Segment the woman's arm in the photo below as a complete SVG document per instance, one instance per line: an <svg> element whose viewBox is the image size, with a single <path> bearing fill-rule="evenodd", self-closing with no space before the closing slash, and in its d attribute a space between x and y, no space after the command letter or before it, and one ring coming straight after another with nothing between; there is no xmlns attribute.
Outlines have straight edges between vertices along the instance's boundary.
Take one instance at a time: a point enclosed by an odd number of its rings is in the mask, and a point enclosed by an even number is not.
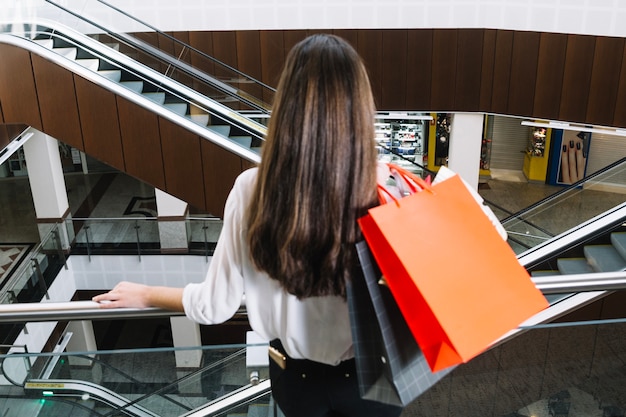
<svg viewBox="0 0 626 417"><path fill-rule="evenodd" d="M127 282L120 282L109 292L93 297L93 301L100 303L102 308L117 308L124 307L137 308L156 307L178 312L184 312L182 300L183 294L183 288L152 286Z"/></svg>

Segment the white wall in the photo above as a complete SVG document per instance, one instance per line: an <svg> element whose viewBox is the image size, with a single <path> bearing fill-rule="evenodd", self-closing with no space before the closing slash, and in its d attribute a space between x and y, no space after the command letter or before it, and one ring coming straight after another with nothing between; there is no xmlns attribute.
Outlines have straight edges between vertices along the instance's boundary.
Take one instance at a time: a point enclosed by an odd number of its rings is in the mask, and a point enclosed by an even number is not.
<svg viewBox="0 0 626 417"><path fill-rule="evenodd" d="M626 1L618 0L416 0L205 0L198 1L177 0L108 0L112 4L163 30L307 29L342 28L493 28L617 36L626 37ZM61 13L42 0L0 0L0 20L31 17L35 16L60 19ZM108 11L99 3L94 0L55 0L61 4L84 15L116 23L118 30L125 26L132 30L128 20L113 12Z"/></svg>

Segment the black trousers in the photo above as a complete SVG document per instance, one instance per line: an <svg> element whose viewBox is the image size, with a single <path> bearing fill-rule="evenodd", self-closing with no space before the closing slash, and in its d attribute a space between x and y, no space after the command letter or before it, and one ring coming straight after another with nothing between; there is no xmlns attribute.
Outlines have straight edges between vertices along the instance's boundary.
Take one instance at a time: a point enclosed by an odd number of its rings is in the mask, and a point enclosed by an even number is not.
<svg viewBox="0 0 626 417"><path fill-rule="evenodd" d="M285 369L280 368L275 361L270 358L270 376L272 387L272 395L286 417L396 417L401 414L402 408L381 403L361 399L359 392L354 360L348 360L336 366L332 366L307 360L298 360L287 357L282 346L278 340L273 340L270 345L282 352L287 359Z"/></svg>

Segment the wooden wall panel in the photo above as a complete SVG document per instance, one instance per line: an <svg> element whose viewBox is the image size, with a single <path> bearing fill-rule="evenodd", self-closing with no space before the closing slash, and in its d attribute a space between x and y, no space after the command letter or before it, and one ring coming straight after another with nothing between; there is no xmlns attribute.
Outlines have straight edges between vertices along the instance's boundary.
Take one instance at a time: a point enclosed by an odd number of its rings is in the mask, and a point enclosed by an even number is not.
<svg viewBox="0 0 626 417"><path fill-rule="evenodd" d="M406 110L430 110L432 74L433 34L433 29L424 29L422 30L409 30L407 36L407 87ZM387 89L391 87L384 86L383 88Z"/></svg>
<svg viewBox="0 0 626 417"><path fill-rule="evenodd" d="M125 166L118 117L116 100L114 94L74 74L74 82L75 86L84 146L83 151L93 157L121 171L125 171Z"/></svg>
<svg viewBox="0 0 626 417"><path fill-rule="evenodd" d="M535 87L533 114L541 114L546 119L550 119L554 120L558 118L563 84L563 78L567 41L567 34L543 33L540 36L537 67L537 77Z"/></svg>
<svg viewBox="0 0 626 417"><path fill-rule="evenodd" d="M157 115L119 96L116 97L119 121L126 171L130 175L140 179L162 190L165 190L165 182L161 142Z"/></svg>
<svg viewBox="0 0 626 417"><path fill-rule="evenodd" d="M598 37L596 40L589 94L586 113L586 121L601 125L612 125L614 112L606 110L614 109L617 99L617 86L619 85L625 42L624 38Z"/></svg>
<svg viewBox="0 0 626 417"><path fill-rule="evenodd" d="M165 179L165 191L189 203L192 207L205 210L205 201L200 137L163 118L159 117L159 124L163 156L163 164Z"/></svg>
<svg viewBox="0 0 626 417"><path fill-rule="evenodd" d="M583 122L587 112L587 101L589 96L595 44L596 37L577 35L568 35L565 68L563 80L563 88L559 116L559 120L575 122Z"/></svg>
<svg viewBox="0 0 626 417"><path fill-rule="evenodd" d="M529 116L533 114L534 98L534 93L535 89L528 87L536 85L537 73L538 55L540 40L540 33L536 32L527 32L515 31L513 38L513 49L511 59L511 74L509 82L509 92L507 109L507 113L512 115Z"/></svg>
<svg viewBox="0 0 626 417"><path fill-rule="evenodd" d="M238 31L236 34L237 63L236 68L245 74L257 80L261 80L262 76L261 59L261 53L260 32L255 29L250 31ZM263 90L258 84L248 83L244 83L240 85L240 89L245 92L256 98L262 98L263 94Z"/></svg>
<svg viewBox="0 0 626 417"><path fill-rule="evenodd" d="M31 58L39 102L43 129L47 134L69 145L79 149L84 149L77 102L73 76L71 72L56 64L42 58L32 53Z"/></svg>
<svg viewBox="0 0 626 417"><path fill-rule="evenodd" d="M207 140L201 142L206 202L205 206L208 213L221 217L223 216L224 204L237 176L242 172L242 159L238 156L230 152Z"/></svg>
<svg viewBox="0 0 626 417"><path fill-rule="evenodd" d="M333 29L333 34L342 38L348 42L355 50L358 50L358 30L352 29Z"/></svg>
<svg viewBox="0 0 626 417"><path fill-rule="evenodd" d="M213 32L213 57L222 62L234 68L237 68L237 37L235 31L223 31L219 32ZM232 77L233 74L220 68L221 67L216 66L215 71L215 75L220 76Z"/></svg>
<svg viewBox="0 0 626 417"><path fill-rule="evenodd" d="M0 97L2 97L2 106L4 122L9 123L24 123L41 130L42 126L31 61L30 52L10 45L0 44Z"/></svg>
<svg viewBox="0 0 626 417"><path fill-rule="evenodd" d="M456 81L457 49L458 39L458 30L454 29L434 30L433 42L432 61L431 107L432 111L444 111L454 108Z"/></svg>
<svg viewBox="0 0 626 417"><path fill-rule="evenodd" d="M492 29L486 29L483 33L483 38L481 71L479 109L486 112L491 109L491 102L493 91L493 82L495 59L495 51L497 31Z"/></svg>
<svg viewBox="0 0 626 417"><path fill-rule="evenodd" d="M383 70L383 54L382 31L357 30L358 42L357 51L362 58L369 75L375 102L377 108L382 108Z"/></svg>
<svg viewBox="0 0 626 417"><path fill-rule="evenodd" d="M204 31L191 31L188 36L190 46L207 55L212 57L214 56L213 43L213 33ZM209 75L215 75L215 69L216 65L214 61L202 56L203 55L195 53L191 55L191 65L199 70L204 72ZM207 88L204 83L196 82L193 87L199 92L208 96L215 95L215 90Z"/></svg>
<svg viewBox="0 0 626 417"><path fill-rule="evenodd" d="M262 31L260 35L261 78L261 82L271 87L276 88L283 68L286 56L285 51L283 31ZM265 88L262 100L270 105L273 101L273 94Z"/></svg>
<svg viewBox="0 0 626 417"><path fill-rule="evenodd" d="M382 67L381 108L391 110L406 110L407 84L407 71L408 43L407 30L395 29L391 30L382 30Z"/></svg>
<svg viewBox="0 0 626 417"><path fill-rule="evenodd" d="M493 73L493 80L491 104L491 111L497 113L505 113L508 106L509 86L511 75L511 64L513 45L513 31L499 30L496 36L495 53L495 57Z"/></svg>
<svg viewBox="0 0 626 417"><path fill-rule="evenodd" d="M483 36L484 30L462 29L458 30L456 74L455 85L455 99L454 108L460 111L474 111L479 108L482 76L483 51L484 41Z"/></svg>
<svg viewBox="0 0 626 417"><path fill-rule="evenodd" d="M612 125L622 127L626 127L626 46L622 54L622 64L619 83L615 85L617 97L614 111L613 121Z"/></svg>

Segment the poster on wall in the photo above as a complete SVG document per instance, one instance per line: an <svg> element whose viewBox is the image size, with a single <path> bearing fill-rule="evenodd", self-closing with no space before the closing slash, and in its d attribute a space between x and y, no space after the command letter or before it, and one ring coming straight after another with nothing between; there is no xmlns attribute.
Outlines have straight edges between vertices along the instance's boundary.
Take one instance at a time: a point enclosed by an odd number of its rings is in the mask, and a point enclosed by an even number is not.
<svg viewBox="0 0 626 417"><path fill-rule="evenodd" d="M585 175L591 138L591 133L587 132L567 130L555 130L553 132L553 145L551 155L551 168L549 174L548 183L555 185L570 185L583 179Z"/></svg>

